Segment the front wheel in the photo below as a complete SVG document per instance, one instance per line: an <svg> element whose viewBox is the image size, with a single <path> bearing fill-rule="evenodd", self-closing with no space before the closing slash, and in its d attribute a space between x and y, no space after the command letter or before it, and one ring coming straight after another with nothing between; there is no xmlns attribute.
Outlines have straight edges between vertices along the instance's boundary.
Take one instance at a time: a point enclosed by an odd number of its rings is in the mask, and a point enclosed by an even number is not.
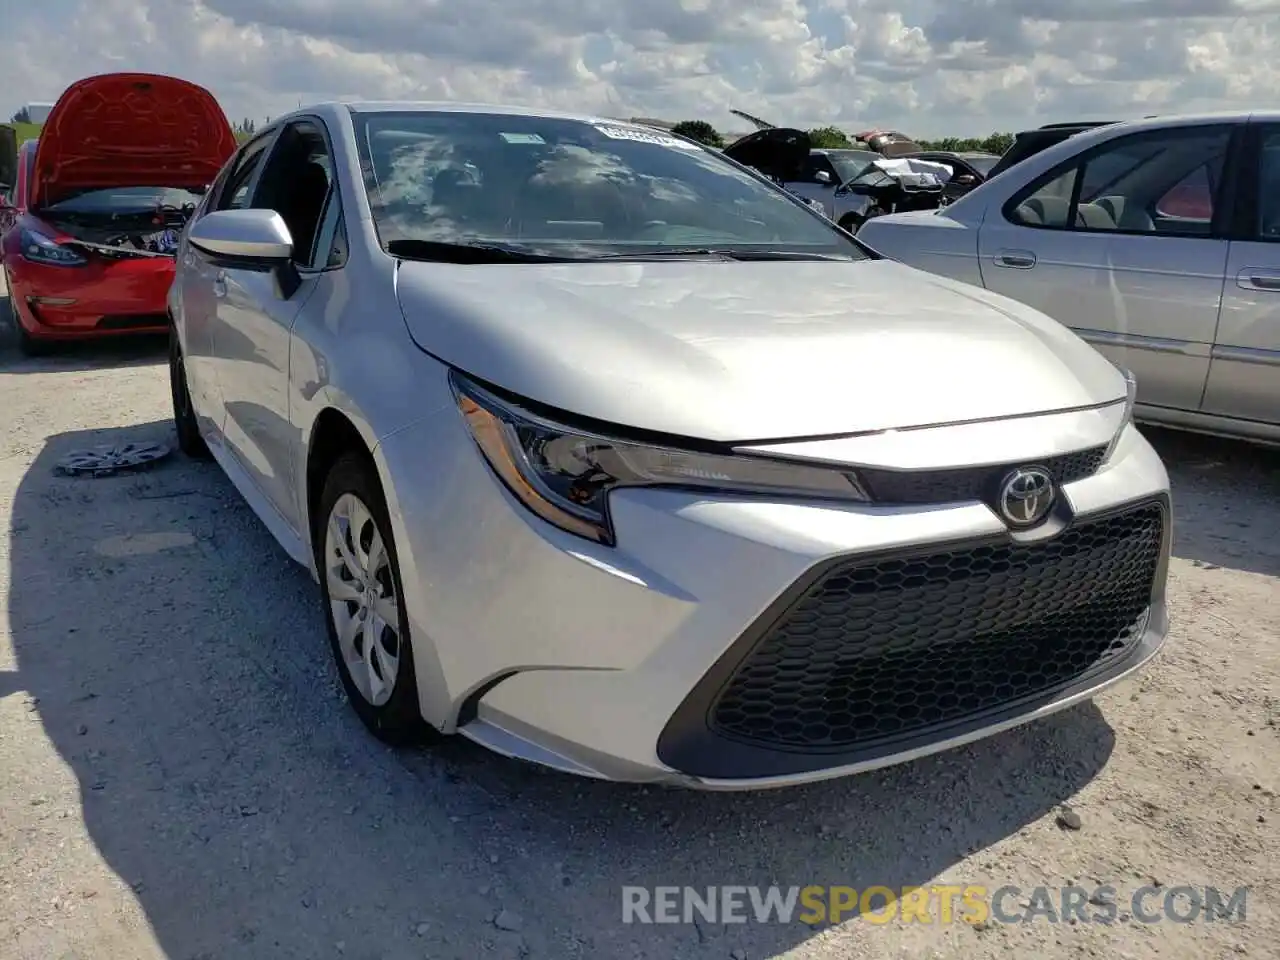
<svg viewBox="0 0 1280 960"><path fill-rule="evenodd" d="M313 539L330 644L345 692L359 718L376 737L394 745L429 739L431 731L420 715L414 663L398 562L385 501L372 466L362 457L349 453L338 460L329 473L320 498L317 528Z"/></svg>
<svg viewBox="0 0 1280 960"><path fill-rule="evenodd" d="M208 448L199 431L199 427L191 401L184 364L176 328L171 324L169 336L169 370L174 423L179 449L186 455L195 459L207 459L210 455Z"/></svg>
<svg viewBox="0 0 1280 960"><path fill-rule="evenodd" d="M34 358L49 356L53 351L55 346L51 341L33 336L25 329L15 316L13 322L17 333L19 350L25 357Z"/></svg>

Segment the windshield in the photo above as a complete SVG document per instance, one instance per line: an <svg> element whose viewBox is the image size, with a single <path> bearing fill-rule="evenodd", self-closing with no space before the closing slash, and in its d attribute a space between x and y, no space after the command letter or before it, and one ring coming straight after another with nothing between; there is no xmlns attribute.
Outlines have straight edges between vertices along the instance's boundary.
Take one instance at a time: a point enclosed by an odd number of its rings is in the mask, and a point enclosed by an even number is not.
<svg viewBox="0 0 1280 960"><path fill-rule="evenodd" d="M865 258L863 249L821 217L715 152L654 130L625 123L455 112L355 113L357 141L374 220L382 244L404 249L405 241L495 245L571 259L637 254L656 255L695 247L742 253L755 251Z"/></svg>
<svg viewBox="0 0 1280 960"><path fill-rule="evenodd" d="M841 183L846 183L865 173L873 162L878 159L880 155L872 151L848 150L828 150L827 154L838 176Z"/></svg>
<svg viewBox="0 0 1280 960"><path fill-rule="evenodd" d="M85 215L120 216L147 213L163 207L182 209L200 203L201 195L193 191L176 188L149 186L137 186L89 190L81 192L46 207L44 212Z"/></svg>

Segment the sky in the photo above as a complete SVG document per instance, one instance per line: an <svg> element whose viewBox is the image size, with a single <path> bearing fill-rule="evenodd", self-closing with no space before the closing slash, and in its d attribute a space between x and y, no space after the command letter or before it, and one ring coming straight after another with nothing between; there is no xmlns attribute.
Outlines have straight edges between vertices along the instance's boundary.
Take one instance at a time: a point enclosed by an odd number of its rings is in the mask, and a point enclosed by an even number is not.
<svg viewBox="0 0 1280 960"><path fill-rule="evenodd" d="M70 82L93 73L138 70L179 75L212 89L233 121L265 118L315 101L338 99L441 99L543 106L622 116L707 120L723 131L750 129L728 112L738 108L778 125L809 127L832 124L853 132L877 126L902 129L917 137L978 136L1051 122L1276 105L1270 94L1280 89L1280 0L612 0L13 0L0 22L0 119L27 102L53 101Z"/></svg>

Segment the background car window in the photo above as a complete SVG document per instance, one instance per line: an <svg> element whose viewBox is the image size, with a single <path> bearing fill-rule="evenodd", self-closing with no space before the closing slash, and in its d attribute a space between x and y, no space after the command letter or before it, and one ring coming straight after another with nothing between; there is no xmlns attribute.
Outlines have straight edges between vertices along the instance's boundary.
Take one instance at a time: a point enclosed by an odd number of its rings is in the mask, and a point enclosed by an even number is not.
<svg viewBox="0 0 1280 960"><path fill-rule="evenodd" d="M1162 217L1183 218L1211 220L1213 215L1213 198L1215 187L1209 165L1205 164L1195 169L1177 185L1167 192L1156 205L1156 213Z"/></svg>
<svg viewBox="0 0 1280 960"><path fill-rule="evenodd" d="M330 191L332 166L327 141L317 124L310 121L300 121L287 125L277 138L255 189L252 208L276 210L288 226L294 245L294 260L301 266L315 266L317 262L317 240ZM326 246L321 262L327 261L329 252Z"/></svg>
<svg viewBox="0 0 1280 960"><path fill-rule="evenodd" d="M1259 239L1270 240L1280 240L1280 131L1268 135L1263 141L1260 157L1258 193L1259 203L1257 231Z"/></svg>
<svg viewBox="0 0 1280 960"><path fill-rule="evenodd" d="M1043 184L1011 211L1009 219L1020 225L1064 229L1068 227L1071 198L1079 168L1075 167Z"/></svg>
<svg viewBox="0 0 1280 960"><path fill-rule="evenodd" d="M827 174L830 183L835 183L838 179L837 175L829 158L825 155L811 153L805 165L803 173L803 182L816 183L820 182L817 175L821 172Z"/></svg>
<svg viewBox="0 0 1280 960"><path fill-rule="evenodd" d="M1219 183L1231 132L1228 126L1179 128L1154 134L1136 134L1105 145L1065 171L1057 173L1025 195L1006 215L1012 222L1027 226L1088 232L1119 232L1160 235L1208 236L1212 230L1214 186Z"/></svg>
<svg viewBox="0 0 1280 960"><path fill-rule="evenodd" d="M382 244L405 240L513 245L573 258L688 246L747 247L863 258L868 255L846 235L777 188L744 171L717 153L656 131L623 123L592 123L555 117L422 112L356 114L357 140L374 222Z"/></svg>

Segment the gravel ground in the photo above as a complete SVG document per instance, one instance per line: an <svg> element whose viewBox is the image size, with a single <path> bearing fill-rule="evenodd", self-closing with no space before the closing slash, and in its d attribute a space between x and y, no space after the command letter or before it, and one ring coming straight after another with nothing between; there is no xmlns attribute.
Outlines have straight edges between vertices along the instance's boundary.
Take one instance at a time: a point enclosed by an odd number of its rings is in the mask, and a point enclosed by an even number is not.
<svg viewBox="0 0 1280 960"><path fill-rule="evenodd" d="M1177 533L1171 586L1175 629L1163 655L1146 674L1088 705L968 748L880 773L802 789L746 795L711 795L583 782L517 765L460 742L429 751L392 752L371 742L342 703L310 578L292 566L216 469L176 458L135 477L91 480L55 477L52 464L66 451L122 439L169 439L167 384L160 345L77 350L38 363L19 358L7 326L0 330L0 520L8 534L0 542L0 683L0 959L359 958L654 958L1108 957L1280 957L1275 888L1280 852L1280 456L1243 445L1151 432L1174 475ZM639 926L620 922L623 884L886 884L1062 885L1113 884L1121 897L1148 883L1251 887L1245 923L1137 924L1123 911L1117 924L882 924L855 917L835 926L687 924Z"/></svg>

